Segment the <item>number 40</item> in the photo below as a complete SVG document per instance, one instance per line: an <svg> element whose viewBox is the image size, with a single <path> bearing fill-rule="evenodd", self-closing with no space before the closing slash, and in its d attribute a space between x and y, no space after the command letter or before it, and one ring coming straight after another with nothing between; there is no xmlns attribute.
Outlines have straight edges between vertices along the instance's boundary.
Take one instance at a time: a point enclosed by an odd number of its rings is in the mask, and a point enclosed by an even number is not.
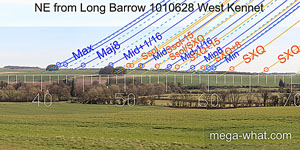
<svg viewBox="0 0 300 150"><path fill-rule="evenodd" d="M52 96L49 92L48 89L44 96L44 104L46 107L50 107L52 104ZM38 103L38 107L39 107L40 99L40 93L38 93L35 97L32 102L33 103ZM46 97L49 96L50 98L50 103L48 106L46 103ZM37 98L37 102L36 101Z"/></svg>

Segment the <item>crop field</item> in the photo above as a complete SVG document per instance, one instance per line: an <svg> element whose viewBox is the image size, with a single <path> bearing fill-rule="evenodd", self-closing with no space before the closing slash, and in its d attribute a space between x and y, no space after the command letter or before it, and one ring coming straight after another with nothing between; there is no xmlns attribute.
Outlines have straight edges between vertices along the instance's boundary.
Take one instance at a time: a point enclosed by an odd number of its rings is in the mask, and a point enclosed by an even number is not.
<svg viewBox="0 0 300 150"><path fill-rule="evenodd" d="M20 81L28 83L33 83L40 84L37 82L55 82L59 80L63 80L67 79L69 80L76 79L80 84L85 81L85 84L90 84L96 81L103 83L109 80L110 83L128 83L133 80L137 82L144 83L154 83L158 82L165 83L173 83L177 84L180 83L183 85L198 85L202 83L208 86L254 86L273 87L278 85L280 78L284 82L288 84L300 84L300 75L276 75L264 74L260 75L254 74L250 75L242 74L200 74L172 72L164 75L164 72L160 73L157 71L150 71L144 75L141 70L130 73L123 75L117 75L113 74L107 75L97 75L97 69L90 69L78 70L70 72L70 70L63 70L43 73L42 74L43 70L38 70L6 69L0 69L0 81L15 83Z"/></svg>
<svg viewBox="0 0 300 150"><path fill-rule="evenodd" d="M300 110L296 107L249 108L239 109L208 110L204 109L174 109L166 107L137 106L131 107L127 106L122 108L111 105L93 105L73 104L55 103L49 108L40 105L29 103L0 103L0 149L298 149L300 145L300 131L299 124ZM284 132L292 134L292 139L286 140L244 140L240 139L229 142L220 140L209 140L209 133L216 132L229 132L246 133L251 132Z"/></svg>

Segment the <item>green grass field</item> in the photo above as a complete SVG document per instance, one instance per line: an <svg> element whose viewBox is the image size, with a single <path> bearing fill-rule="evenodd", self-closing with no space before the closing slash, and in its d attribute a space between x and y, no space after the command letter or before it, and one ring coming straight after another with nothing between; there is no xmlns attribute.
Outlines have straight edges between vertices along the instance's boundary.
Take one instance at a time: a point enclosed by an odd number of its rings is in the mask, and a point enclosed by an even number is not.
<svg viewBox="0 0 300 150"><path fill-rule="evenodd" d="M300 108L294 107L245 108L241 109L206 110L204 109L173 109L166 107L156 107L144 106L124 107L120 108L115 106L105 105L71 104L55 103L49 108L43 106L37 107L37 104L25 103L0 103L0 149L179 149L273 149L299 149L300 145L300 130L299 126L300 120ZM257 132L277 132L292 133L292 140L236 140L229 142L218 140L209 140L209 133L214 132L228 132L247 133L252 131Z"/></svg>

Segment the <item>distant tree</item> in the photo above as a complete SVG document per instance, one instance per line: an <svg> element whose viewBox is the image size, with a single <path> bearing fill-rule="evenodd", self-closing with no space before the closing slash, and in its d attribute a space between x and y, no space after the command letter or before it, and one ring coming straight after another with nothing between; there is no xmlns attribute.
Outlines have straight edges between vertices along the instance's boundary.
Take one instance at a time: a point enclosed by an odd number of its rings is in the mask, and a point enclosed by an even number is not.
<svg viewBox="0 0 300 150"><path fill-rule="evenodd" d="M51 64L50 66L49 64L46 68L46 71L58 71L59 70L58 66Z"/></svg>
<svg viewBox="0 0 300 150"><path fill-rule="evenodd" d="M267 105L267 101L269 96L268 95L268 91L266 90L262 90L261 93L261 95L263 99L264 107Z"/></svg>
<svg viewBox="0 0 300 150"><path fill-rule="evenodd" d="M48 86L49 91L53 97L54 100L58 100L58 101L62 100L64 101L68 100L71 96L70 91L71 91L69 86L62 82L58 83L53 83L53 84Z"/></svg>
<svg viewBox="0 0 300 150"><path fill-rule="evenodd" d="M6 96L4 91L0 90L0 101L5 100L5 96Z"/></svg>
<svg viewBox="0 0 300 150"><path fill-rule="evenodd" d="M234 89L232 90L230 90L229 94L230 92L229 98L232 103L234 107L238 107L239 101L241 100L241 96L238 90Z"/></svg>
<svg viewBox="0 0 300 150"><path fill-rule="evenodd" d="M115 93L120 93L121 91L120 87L118 85L114 84L110 86L109 90L110 90L109 94L110 94L108 99L106 99L107 103L110 104L112 102L112 104L116 104L117 102L115 99ZM112 101L111 100L112 98Z"/></svg>
<svg viewBox="0 0 300 150"><path fill-rule="evenodd" d="M149 102L148 101L145 97L142 97L140 100L140 104L144 105L148 105Z"/></svg>
<svg viewBox="0 0 300 150"><path fill-rule="evenodd" d="M226 100L227 96L228 98L230 93L227 91L225 91L220 93L221 98L220 105L221 107L225 107Z"/></svg>
<svg viewBox="0 0 300 150"><path fill-rule="evenodd" d="M271 97L272 102L273 106L278 106L278 103L279 99L277 95L275 95Z"/></svg>
<svg viewBox="0 0 300 150"><path fill-rule="evenodd" d="M75 89L75 80L73 79L71 83L71 87L70 94L73 98L74 97L76 96Z"/></svg>
<svg viewBox="0 0 300 150"><path fill-rule="evenodd" d="M96 86L95 87L100 85L99 82L100 81L93 81L92 84L92 86Z"/></svg>
<svg viewBox="0 0 300 150"><path fill-rule="evenodd" d="M285 84L280 78L279 85L279 87L282 88L286 85Z"/></svg>
<svg viewBox="0 0 300 150"><path fill-rule="evenodd" d="M84 100L85 102L83 103L96 104L104 104L104 100L103 89L100 85L99 87L91 88L85 93L84 92L85 97L84 95Z"/></svg>
<svg viewBox="0 0 300 150"><path fill-rule="evenodd" d="M279 102L278 100L279 106L284 106L284 105L286 101L285 102L286 96L287 95L289 94L283 95L285 94L280 94L279 97Z"/></svg>
<svg viewBox="0 0 300 150"><path fill-rule="evenodd" d="M161 95L165 93L165 88L166 90L165 85L166 84L160 83L154 83L152 89L152 93L155 95L157 95L157 98L160 99Z"/></svg>
<svg viewBox="0 0 300 150"><path fill-rule="evenodd" d="M15 88L15 90L18 90L20 87L25 86L24 82L19 82L13 85Z"/></svg>
<svg viewBox="0 0 300 150"><path fill-rule="evenodd" d="M127 92L130 93L138 93L138 89L139 90L141 89L137 88L138 87L134 84L129 84L127 87Z"/></svg>
<svg viewBox="0 0 300 150"><path fill-rule="evenodd" d="M294 97L294 103L296 106L300 106L299 105L300 100L299 102L300 98L300 97L296 95Z"/></svg>
<svg viewBox="0 0 300 150"><path fill-rule="evenodd" d="M173 93L180 93L181 92L181 88L177 86L178 85L173 83L173 82L169 83L168 84L168 91L171 91Z"/></svg>
<svg viewBox="0 0 300 150"><path fill-rule="evenodd" d="M110 79L107 79L105 83L105 86L109 87L107 86L109 86L111 82L110 83Z"/></svg>
<svg viewBox="0 0 300 150"><path fill-rule="evenodd" d="M182 88L180 87L182 87L182 83L180 82L177 83L178 87Z"/></svg>
<svg viewBox="0 0 300 150"><path fill-rule="evenodd" d="M0 88L2 89L7 87L8 83L3 81L0 81Z"/></svg>
<svg viewBox="0 0 300 150"><path fill-rule="evenodd" d="M118 74L126 74L127 72L127 70L123 67L119 66L121 67L116 67L114 70L115 73Z"/></svg>
<svg viewBox="0 0 300 150"><path fill-rule="evenodd" d="M107 66L105 67L99 71L99 74L112 74L114 72L114 68L111 66Z"/></svg>
<svg viewBox="0 0 300 150"><path fill-rule="evenodd" d="M252 93L249 93L247 94L246 95L247 104L250 108L252 105Z"/></svg>

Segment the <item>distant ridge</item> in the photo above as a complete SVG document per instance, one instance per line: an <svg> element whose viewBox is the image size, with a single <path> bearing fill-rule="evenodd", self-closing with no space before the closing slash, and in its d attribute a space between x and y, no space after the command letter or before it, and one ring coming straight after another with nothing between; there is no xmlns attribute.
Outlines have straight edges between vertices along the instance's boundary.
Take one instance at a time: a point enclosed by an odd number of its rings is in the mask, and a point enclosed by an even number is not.
<svg viewBox="0 0 300 150"><path fill-rule="evenodd" d="M34 67L20 66L6 66L3 68L8 69L42 69L39 67Z"/></svg>

